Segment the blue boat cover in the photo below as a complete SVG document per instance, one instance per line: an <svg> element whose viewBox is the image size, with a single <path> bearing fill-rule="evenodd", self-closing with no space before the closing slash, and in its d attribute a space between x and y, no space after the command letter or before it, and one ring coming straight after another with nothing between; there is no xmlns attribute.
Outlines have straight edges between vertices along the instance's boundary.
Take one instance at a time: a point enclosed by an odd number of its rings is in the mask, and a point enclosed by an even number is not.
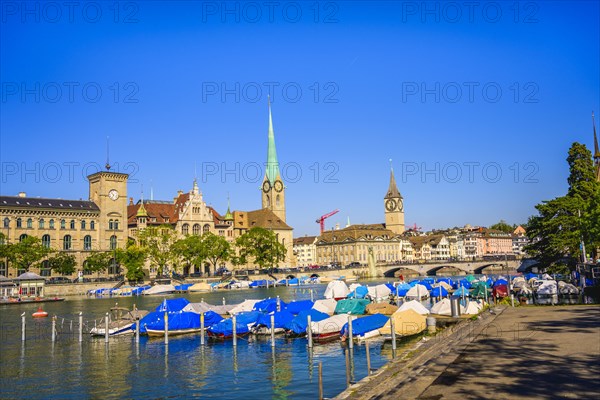
<svg viewBox="0 0 600 400"><path fill-rule="evenodd" d="M199 329L201 325L200 320L200 315L192 312L178 312L176 313L169 313L169 331L192 329ZM164 323L164 314L156 312L158 315L150 321L146 322L142 325L145 333L147 327L148 328L154 330L164 331L165 324ZM218 314L212 311L205 312L205 329L223 320L224 318Z"/></svg>
<svg viewBox="0 0 600 400"><path fill-rule="evenodd" d="M465 287L466 289L470 289L472 286L471 282L466 279L461 279L459 283L459 286Z"/></svg>
<svg viewBox="0 0 600 400"><path fill-rule="evenodd" d="M258 280L254 281L249 284L249 287L266 287L268 282L271 287L274 283L274 281L270 280L268 281L264 279L260 280Z"/></svg>
<svg viewBox="0 0 600 400"><path fill-rule="evenodd" d="M431 297L445 297L448 295L448 291L442 286L440 286L432 289L431 293Z"/></svg>
<svg viewBox="0 0 600 400"><path fill-rule="evenodd" d="M446 284L452 285L453 283L453 281L449 278L441 278L437 279L437 281L438 283L443 282L448 283Z"/></svg>
<svg viewBox="0 0 600 400"><path fill-rule="evenodd" d="M368 293L368 288L364 286L359 286L355 288L355 290L350 293L347 297L348 298L364 299L365 297Z"/></svg>
<svg viewBox="0 0 600 400"><path fill-rule="evenodd" d="M388 287L392 292L393 294L395 291L395 286L392 284L388 282L389 283L385 283L386 287Z"/></svg>
<svg viewBox="0 0 600 400"><path fill-rule="evenodd" d="M174 286L176 290L183 291L187 291L193 284L191 283L187 283L189 284L182 284Z"/></svg>
<svg viewBox="0 0 600 400"><path fill-rule="evenodd" d="M318 322L323 320L329 318L329 315L314 309L300 311L298 315L287 325L284 328L297 334L305 333L307 328L308 318L310 314L312 322Z"/></svg>
<svg viewBox="0 0 600 400"><path fill-rule="evenodd" d="M188 300L184 298L175 298L173 299L165 299L155 310L159 312L164 312L166 311L170 313L173 312L181 311L185 306L189 304Z"/></svg>
<svg viewBox="0 0 600 400"><path fill-rule="evenodd" d="M396 288L391 292L394 294L398 296L406 296L407 292L411 289L412 286L409 284L405 283L401 283L396 286Z"/></svg>
<svg viewBox="0 0 600 400"><path fill-rule="evenodd" d="M253 308L254 311L262 311L260 312L267 313L277 311L277 299L275 298L267 298L256 303ZM280 300L280 309L284 309L287 304L284 301Z"/></svg>
<svg viewBox="0 0 600 400"><path fill-rule="evenodd" d="M454 292L454 296L468 296L470 295L470 291L464 287L461 286L461 287Z"/></svg>
<svg viewBox="0 0 600 400"><path fill-rule="evenodd" d="M493 287L496 287L500 285L504 285L508 286L508 282L504 279L498 279L495 283L494 281Z"/></svg>
<svg viewBox="0 0 600 400"><path fill-rule="evenodd" d="M293 301L287 304L284 309L294 315L296 315L302 311L305 310L309 310L313 307L314 303L310 300L302 300L298 301Z"/></svg>
<svg viewBox="0 0 600 400"><path fill-rule="evenodd" d="M289 312L284 310L284 311L277 312L266 314L261 314L258 318L257 323L256 321L256 326L265 326L271 329L271 315L274 315L275 319L275 328L283 328L293 320L294 316Z"/></svg>
<svg viewBox="0 0 600 400"><path fill-rule="evenodd" d="M362 336L366 333L381 328L386 324L389 319L390 318L382 314L375 314L356 319L352 321L353 329L353 336ZM342 328L340 333L343 337L348 335L348 323L345 323Z"/></svg>
<svg viewBox="0 0 600 400"><path fill-rule="evenodd" d="M252 311L248 312L244 312L236 315L236 334L244 334L249 332L249 324L255 324L261 314L261 313L257 311ZM227 318L216 324L206 329L210 332L219 335L223 335L227 337L233 335L233 327L232 318Z"/></svg>

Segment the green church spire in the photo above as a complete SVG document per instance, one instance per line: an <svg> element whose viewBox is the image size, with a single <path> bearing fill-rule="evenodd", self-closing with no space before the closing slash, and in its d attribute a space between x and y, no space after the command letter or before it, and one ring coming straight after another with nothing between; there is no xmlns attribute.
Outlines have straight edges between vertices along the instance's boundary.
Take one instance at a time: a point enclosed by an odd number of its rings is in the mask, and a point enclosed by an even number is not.
<svg viewBox="0 0 600 400"><path fill-rule="evenodd" d="M276 178L280 175L275 143L275 140L271 112L270 97L268 101L269 115L268 142L268 150L266 170L266 176L271 185L273 185Z"/></svg>

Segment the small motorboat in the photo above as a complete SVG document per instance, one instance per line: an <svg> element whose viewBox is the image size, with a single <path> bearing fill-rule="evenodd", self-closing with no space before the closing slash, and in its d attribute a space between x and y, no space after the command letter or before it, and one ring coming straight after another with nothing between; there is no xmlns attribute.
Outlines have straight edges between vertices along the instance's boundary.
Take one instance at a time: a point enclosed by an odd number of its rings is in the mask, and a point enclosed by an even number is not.
<svg viewBox="0 0 600 400"><path fill-rule="evenodd" d="M32 314L32 317L35 318L43 318L48 317L48 313L41 308L43 307L39 307L37 311Z"/></svg>
<svg viewBox="0 0 600 400"><path fill-rule="evenodd" d="M116 307L111 308L111 313L108 326L108 330L109 336L114 336L134 333L132 326L136 321L142 319L149 311L136 309L132 310L126 308L114 306ZM90 330L90 334L93 336L104 336L106 331L106 327L103 319L99 324Z"/></svg>

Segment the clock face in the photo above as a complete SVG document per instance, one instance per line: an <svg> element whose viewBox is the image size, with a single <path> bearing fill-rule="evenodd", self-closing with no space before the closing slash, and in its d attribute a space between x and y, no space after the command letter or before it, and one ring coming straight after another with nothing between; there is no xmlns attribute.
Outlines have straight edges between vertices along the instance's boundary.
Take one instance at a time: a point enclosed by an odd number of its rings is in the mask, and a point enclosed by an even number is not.
<svg viewBox="0 0 600 400"><path fill-rule="evenodd" d="M108 195L110 199L114 201L118 199L119 197L119 195L117 191L113 189L109 191Z"/></svg>
<svg viewBox="0 0 600 400"><path fill-rule="evenodd" d="M274 184L274 188L277 192L281 192L282 191L284 187L282 182L280 180L276 180Z"/></svg>
<svg viewBox="0 0 600 400"><path fill-rule="evenodd" d="M271 185L269 181L268 180L263 183L262 188L263 192L267 193L268 192L271 190Z"/></svg>
<svg viewBox="0 0 600 400"><path fill-rule="evenodd" d="M392 211L396 208L396 204L395 200L391 199L388 199L385 204L385 206L388 211Z"/></svg>
<svg viewBox="0 0 600 400"><path fill-rule="evenodd" d="M403 211L403 201L404 200L400 199L398 201L398 209L399 211Z"/></svg>

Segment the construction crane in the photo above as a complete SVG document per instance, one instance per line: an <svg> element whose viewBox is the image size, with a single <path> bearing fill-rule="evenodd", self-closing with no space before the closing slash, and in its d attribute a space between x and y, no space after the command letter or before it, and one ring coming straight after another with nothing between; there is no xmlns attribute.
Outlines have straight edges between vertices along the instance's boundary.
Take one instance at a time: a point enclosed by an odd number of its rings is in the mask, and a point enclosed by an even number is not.
<svg viewBox="0 0 600 400"><path fill-rule="evenodd" d="M334 215L340 211L336 209L336 210L333 211L323 215L315 221L320 224L320 233L323 234L324 230L324 220Z"/></svg>
<svg viewBox="0 0 600 400"><path fill-rule="evenodd" d="M418 227L416 223L413 223L415 224L411 227L412 231L416 232L421 230L422 228L423 227Z"/></svg>

